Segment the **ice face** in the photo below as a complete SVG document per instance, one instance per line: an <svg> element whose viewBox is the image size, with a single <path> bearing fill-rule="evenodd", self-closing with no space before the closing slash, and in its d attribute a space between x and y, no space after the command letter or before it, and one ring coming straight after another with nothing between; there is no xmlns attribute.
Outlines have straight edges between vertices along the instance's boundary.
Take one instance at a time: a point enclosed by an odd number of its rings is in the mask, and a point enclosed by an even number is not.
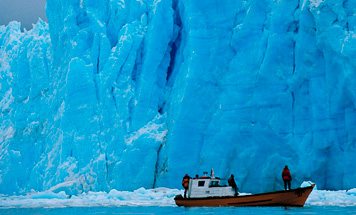
<svg viewBox="0 0 356 215"><path fill-rule="evenodd" d="M0 26L0 108L1 112L0 139L0 193L25 193L33 189L37 191L51 190L64 191L69 194L91 191L128 190L157 187L179 188L183 174L195 175L214 168L215 175L227 179L232 172L240 189L250 193L282 189L281 174L284 165L289 165L293 178L292 187L306 180L315 181L320 189L349 189L355 187L356 173L354 169L356 136L356 108L355 38L354 31L356 22L353 9L356 5L353 1L260 1L134 0L84 0L78 1L60 0L47 0L48 25L40 20L31 31L21 32L19 23L13 22L6 26Z"/></svg>

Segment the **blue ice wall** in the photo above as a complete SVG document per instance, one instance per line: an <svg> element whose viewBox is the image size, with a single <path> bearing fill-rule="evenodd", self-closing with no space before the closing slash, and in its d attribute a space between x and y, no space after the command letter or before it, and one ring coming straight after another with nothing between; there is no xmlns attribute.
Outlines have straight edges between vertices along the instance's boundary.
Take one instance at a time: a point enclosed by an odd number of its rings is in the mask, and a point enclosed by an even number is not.
<svg viewBox="0 0 356 215"><path fill-rule="evenodd" d="M317 182L319 189L347 189L356 187L356 172L354 165L356 158L356 75L355 47L356 1L306 0L301 1L177 0L80 0L47 0L47 15L49 24L39 21L31 31L21 32L19 23L13 22L6 26L0 26L0 121L0 193L12 194L46 190L63 191L72 194L89 191L132 190L141 187L149 188L161 186L179 188L183 174L195 175L214 168L215 174L225 178L234 173L241 191L258 192L282 189L281 174L284 165L289 165L293 177L292 186L296 187L306 180Z"/></svg>

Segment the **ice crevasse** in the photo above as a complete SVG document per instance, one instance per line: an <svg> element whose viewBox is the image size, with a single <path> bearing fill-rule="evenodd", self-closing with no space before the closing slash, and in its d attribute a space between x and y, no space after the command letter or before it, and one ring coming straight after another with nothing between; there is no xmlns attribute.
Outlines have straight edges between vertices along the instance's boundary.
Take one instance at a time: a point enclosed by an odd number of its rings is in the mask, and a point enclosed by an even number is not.
<svg viewBox="0 0 356 215"><path fill-rule="evenodd" d="M292 188L307 180L315 181L320 189L348 189L356 187L356 106L356 37L354 33L356 22L356 0L302 0L298 1L238 0L124 0L47 0L48 24L40 20L32 30L22 32L18 21L0 27L0 193L9 194L48 190L73 194L90 191L130 190L159 187L179 188L183 174L195 175L214 168L215 174L225 179L233 172L238 185L244 192L258 192L282 189L281 170L288 164L293 177Z"/></svg>

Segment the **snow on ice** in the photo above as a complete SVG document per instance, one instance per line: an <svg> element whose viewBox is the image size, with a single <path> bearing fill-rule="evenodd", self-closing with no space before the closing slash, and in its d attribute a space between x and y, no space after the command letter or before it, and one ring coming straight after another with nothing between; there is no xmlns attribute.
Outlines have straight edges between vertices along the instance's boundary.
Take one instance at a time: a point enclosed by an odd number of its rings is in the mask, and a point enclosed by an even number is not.
<svg viewBox="0 0 356 215"><path fill-rule="evenodd" d="M132 192L124 191L118 191L114 189L108 192L94 192L90 191L86 193L82 193L78 195L68 195L63 191L56 193L50 191L46 192L35 192L20 196L12 196L0 195L0 208L51 208L74 207L108 207L131 206L152 206L173 207L177 207L173 199L175 195L183 194L184 191L175 189L162 188L148 189L140 188ZM335 191L317 190L315 187L307 200L305 206L344 206L342 207L356 206L356 189ZM249 195L246 193L241 193L241 195Z"/></svg>

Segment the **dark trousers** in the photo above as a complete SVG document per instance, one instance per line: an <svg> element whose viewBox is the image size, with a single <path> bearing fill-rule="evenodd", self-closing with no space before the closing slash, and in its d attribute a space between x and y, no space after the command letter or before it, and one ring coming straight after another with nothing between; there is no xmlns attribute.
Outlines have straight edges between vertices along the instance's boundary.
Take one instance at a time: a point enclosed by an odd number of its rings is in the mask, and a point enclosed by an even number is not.
<svg viewBox="0 0 356 215"><path fill-rule="evenodd" d="M285 190L287 190L287 186L288 186L288 190L292 189L291 188L291 184L290 180L284 180L284 186Z"/></svg>
<svg viewBox="0 0 356 215"><path fill-rule="evenodd" d="M236 196L240 195L238 193L238 189L236 185L234 188L233 186L233 188L235 192L235 196Z"/></svg>

